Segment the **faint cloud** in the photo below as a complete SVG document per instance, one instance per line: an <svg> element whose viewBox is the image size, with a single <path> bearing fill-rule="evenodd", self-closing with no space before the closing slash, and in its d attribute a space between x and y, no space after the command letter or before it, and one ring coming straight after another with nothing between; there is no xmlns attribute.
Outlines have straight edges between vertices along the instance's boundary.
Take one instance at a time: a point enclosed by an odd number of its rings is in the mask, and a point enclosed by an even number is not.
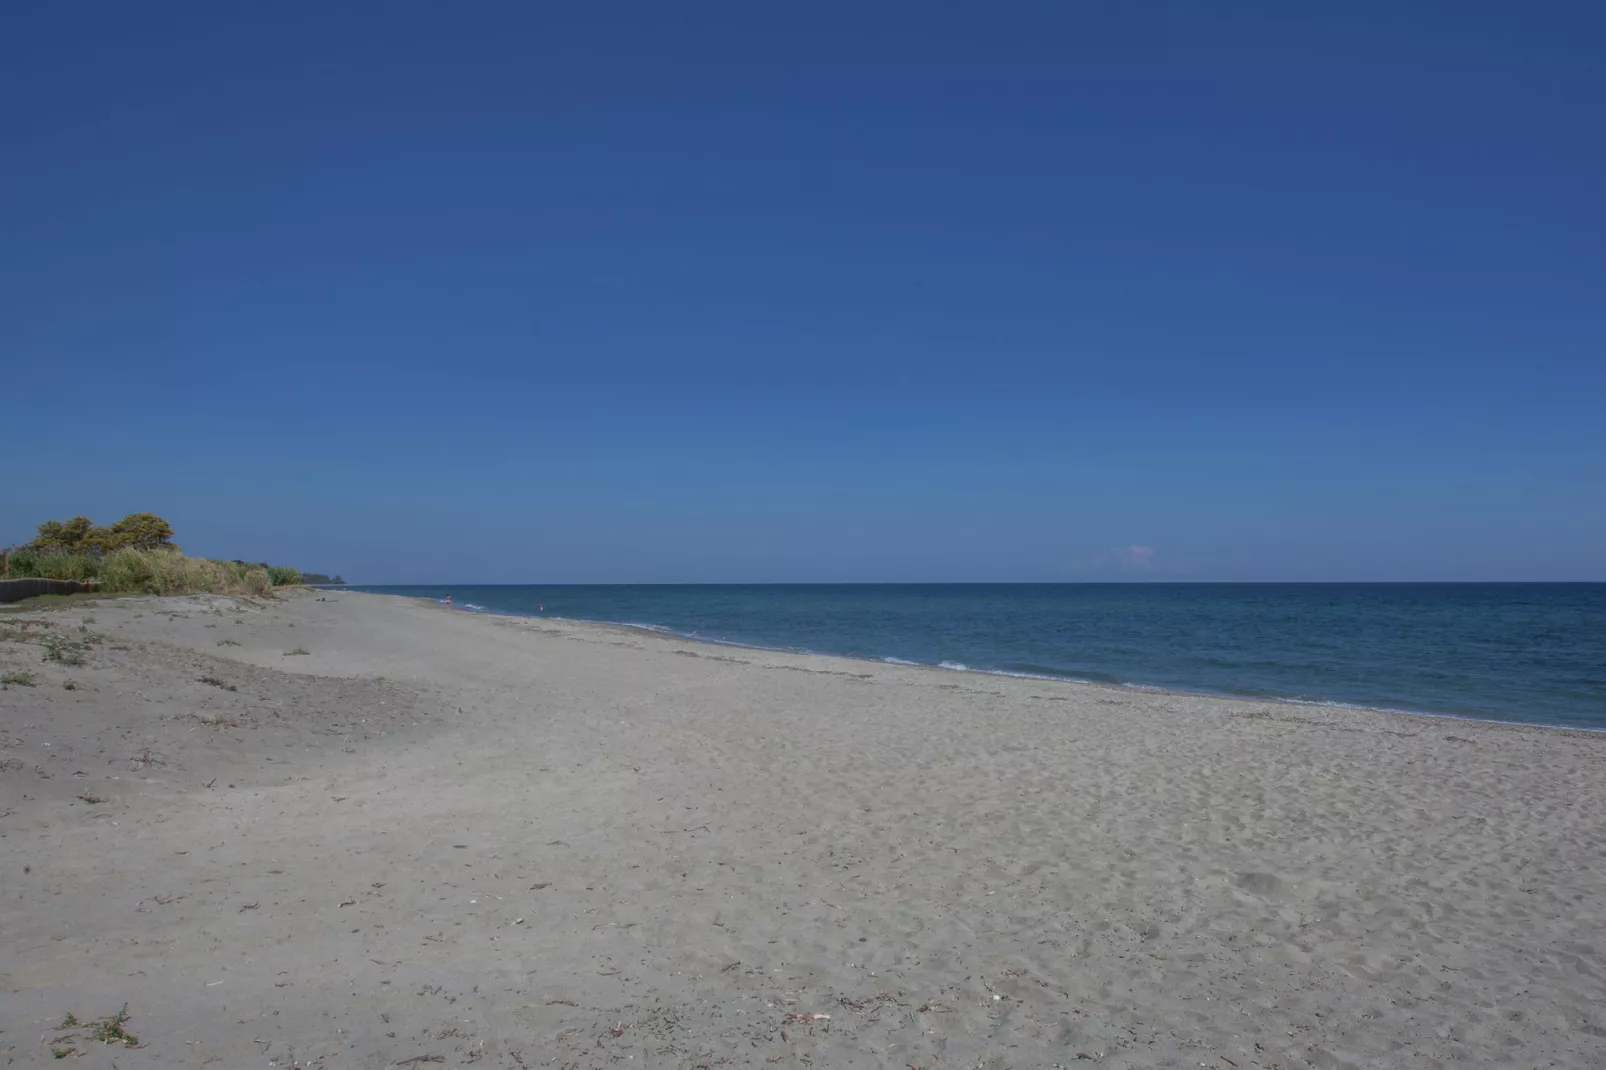
<svg viewBox="0 0 1606 1070"><path fill-rule="evenodd" d="M1083 564L1093 569L1151 573L1156 572L1159 568L1156 548L1134 544L1127 546L1114 547L1094 555Z"/></svg>

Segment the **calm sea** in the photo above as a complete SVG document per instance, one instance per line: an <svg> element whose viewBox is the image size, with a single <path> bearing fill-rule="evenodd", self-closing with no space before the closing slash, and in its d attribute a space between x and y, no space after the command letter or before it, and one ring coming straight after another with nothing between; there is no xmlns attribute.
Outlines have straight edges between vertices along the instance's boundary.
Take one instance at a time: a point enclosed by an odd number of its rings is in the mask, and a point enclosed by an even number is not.
<svg viewBox="0 0 1606 1070"><path fill-rule="evenodd" d="M471 611L548 616L636 625L703 640L945 667L953 670L1031 675L1143 687L1459 715L1490 719L1606 729L1606 584L1012 584L1008 585L797 585L371 586L352 589L438 599L451 592L455 605Z"/></svg>

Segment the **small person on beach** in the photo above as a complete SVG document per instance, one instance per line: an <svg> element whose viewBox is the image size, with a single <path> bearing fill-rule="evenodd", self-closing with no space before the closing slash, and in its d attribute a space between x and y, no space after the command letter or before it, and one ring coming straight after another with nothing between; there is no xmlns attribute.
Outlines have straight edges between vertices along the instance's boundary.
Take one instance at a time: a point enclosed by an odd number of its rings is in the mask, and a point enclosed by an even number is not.
<svg viewBox="0 0 1606 1070"><path fill-rule="evenodd" d="M446 606L450 607L452 603L452 599L450 594L448 593L445 597L444 601Z"/></svg>

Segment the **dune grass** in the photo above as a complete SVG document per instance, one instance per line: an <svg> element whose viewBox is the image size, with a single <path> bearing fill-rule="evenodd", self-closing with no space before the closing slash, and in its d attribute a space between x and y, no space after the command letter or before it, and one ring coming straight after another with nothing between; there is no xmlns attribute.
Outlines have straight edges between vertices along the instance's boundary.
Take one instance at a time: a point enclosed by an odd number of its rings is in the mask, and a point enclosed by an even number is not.
<svg viewBox="0 0 1606 1070"><path fill-rule="evenodd" d="M128 548L101 555L70 553L39 553L21 549L10 554L8 578L32 577L68 580L98 580L100 593L136 593L165 595L207 593L268 596L274 587L300 583L300 572L294 568L189 557L173 550L141 550Z"/></svg>
<svg viewBox="0 0 1606 1070"><path fill-rule="evenodd" d="M294 586L302 583L302 575L299 570L288 566L280 566L268 565L266 569L273 586Z"/></svg>

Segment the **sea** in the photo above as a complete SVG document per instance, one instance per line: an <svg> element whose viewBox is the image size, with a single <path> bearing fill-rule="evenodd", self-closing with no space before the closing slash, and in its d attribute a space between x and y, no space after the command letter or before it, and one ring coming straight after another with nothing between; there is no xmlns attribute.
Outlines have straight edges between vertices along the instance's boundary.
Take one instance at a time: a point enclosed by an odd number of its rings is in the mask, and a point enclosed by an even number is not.
<svg viewBox="0 0 1606 1070"><path fill-rule="evenodd" d="M1039 677L1128 687L1606 730L1606 583L1496 584L1097 584L351 586L347 589L444 600L463 611L606 622L717 643L927 666L957 672Z"/></svg>

